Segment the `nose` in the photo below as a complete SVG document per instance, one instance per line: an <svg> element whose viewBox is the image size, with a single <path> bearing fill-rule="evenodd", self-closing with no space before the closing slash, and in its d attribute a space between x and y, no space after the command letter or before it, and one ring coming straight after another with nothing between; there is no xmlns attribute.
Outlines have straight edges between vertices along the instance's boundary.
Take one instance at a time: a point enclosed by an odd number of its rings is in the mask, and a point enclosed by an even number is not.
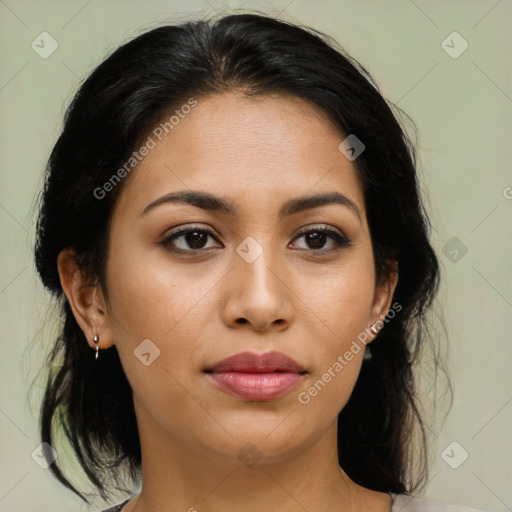
<svg viewBox="0 0 512 512"><path fill-rule="evenodd" d="M263 251L254 261L249 262L235 252L233 256L233 263L234 267L228 275L227 298L223 310L223 320L230 327L239 328L240 324L249 324L247 327L260 332L264 332L270 329L284 330L290 325L293 319L293 293L290 286L289 277L284 270L284 265L275 258L269 258L270 249Z"/></svg>

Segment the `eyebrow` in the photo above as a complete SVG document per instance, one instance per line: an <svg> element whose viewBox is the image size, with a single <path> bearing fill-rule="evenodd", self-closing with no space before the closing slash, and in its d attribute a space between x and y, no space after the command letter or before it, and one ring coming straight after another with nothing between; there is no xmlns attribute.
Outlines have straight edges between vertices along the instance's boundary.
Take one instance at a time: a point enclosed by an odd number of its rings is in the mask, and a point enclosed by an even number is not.
<svg viewBox="0 0 512 512"><path fill-rule="evenodd" d="M231 215L236 215L238 206L227 198L217 196L207 192L201 191L188 190L169 193L157 199L145 207L141 214L141 217L160 205L169 203L188 204L209 211L215 211ZM307 210L331 204L338 204L346 207L356 214L360 222L362 222L361 213L356 204L346 196L338 192L327 192L314 195L307 195L288 200L281 207L279 213L279 219L291 215Z"/></svg>

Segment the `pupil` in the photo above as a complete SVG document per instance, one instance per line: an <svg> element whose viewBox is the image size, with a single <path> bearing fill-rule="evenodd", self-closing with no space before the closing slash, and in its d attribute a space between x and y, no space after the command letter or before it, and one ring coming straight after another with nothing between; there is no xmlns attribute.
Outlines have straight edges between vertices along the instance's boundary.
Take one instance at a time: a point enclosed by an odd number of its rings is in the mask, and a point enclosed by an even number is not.
<svg viewBox="0 0 512 512"><path fill-rule="evenodd" d="M326 234L325 233L317 232L307 233L307 242L310 247L312 242L313 248L320 248L324 247Z"/></svg>
<svg viewBox="0 0 512 512"><path fill-rule="evenodd" d="M200 249L205 244L206 240L206 234L198 231L192 231L194 232L187 233L185 236L187 242L191 248ZM201 244L201 238L203 239Z"/></svg>

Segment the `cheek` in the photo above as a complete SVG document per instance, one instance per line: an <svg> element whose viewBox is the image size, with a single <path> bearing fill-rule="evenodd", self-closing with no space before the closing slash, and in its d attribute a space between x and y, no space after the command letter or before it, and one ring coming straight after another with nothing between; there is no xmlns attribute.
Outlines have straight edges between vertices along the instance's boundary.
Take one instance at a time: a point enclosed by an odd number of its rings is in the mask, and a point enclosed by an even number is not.
<svg viewBox="0 0 512 512"><path fill-rule="evenodd" d="M305 421L316 421L314 417L324 416L327 422L333 421L349 399L358 377L363 359L365 348L359 337L369 327L368 319L371 312L373 292L372 281L365 277L357 279L350 275L338 275L337 279L333 277L328 287L324 288L324 293L316 295L316 305L320 307L318 316L323 323L317 322L317 327L311 330L310 335L311 339L316 340L313 351L310 350L312 361L311 370L297 397L298 403L305 407ZM329 418L325 417L328 411Z"/></svg>
<svg viewBox="0 0 512 512"><path fill-rule="evenodd" d="M335 359L327 365L311 376L307 383L297 396L297 401L304 409L305 416L313 419L319 415L324 415L329 411L330 417L326 419L329 423L335 419L350 397L358 377L362 362L362 356L356 353L350 361L345 361L342 356L342 362Z"/></svg>
<svg viewBox="0 0 512 512"><path fill-rule="evenodd" d="M180 324L189 322L189 314L192 318L196 313L195 308L213 284L213 279L201 279L190 265L186 270L169 262L158 248L150 251L136 250L129 253L118 244L118 249L113 242L112 254L127 254L121 258L112 258L109 264L109 278L114 317L117 323L114 327L121 343L129 336L133 344L147 338L153 338L157 344L164 345L174 332L180 328ZM192 331L188 337L194 336Z"/></svg>
<svg viewBox="0 0 512 512"><path fill-rule="evenodd" d="M301 390L302 394L297 397L300 404L311 409L307 414L321 414L321 411L331 411L333 420L348 400L359 375L365 348L359 336L366 336L373 304L374 284L373 259L366 254L359 253L346 260L343 265L321 276L316 276L315 287L308 292L304 288L305 303L310 305L316 314L316 328L312 328L311 338L318 340L314 345L312 372Z"/></svg>
<svg viewBox="0 0 512 512"><path fill-rule="evenodd" d="M201 273L197 266L187 265L180 267L173 265L157 250L142 255L134 251L121 258L112 258L108 273L113 322L111 324L117 349L125 372L135 394L148 407L150 402L164 408L171 407L180 410L190 404L190 399L183 387L189 386L191 368L196 369L202 354L201 340L208 339L205 329L212 318L211 309L214 304L215 285L220 277L206 269Z"/></svg>
<svg viewBox="0 0 512 512"><path fill-rule="evenodd" d="M315 315L325 333L325 341L327 346L342 348L343 343L355 336L363 329L367 327L373 304L375 277L373 269L373 259L367 250L353 250L340 260L339 265L320 267L313 274L305 269L296 275L296 287L294 291Z"/></svg>

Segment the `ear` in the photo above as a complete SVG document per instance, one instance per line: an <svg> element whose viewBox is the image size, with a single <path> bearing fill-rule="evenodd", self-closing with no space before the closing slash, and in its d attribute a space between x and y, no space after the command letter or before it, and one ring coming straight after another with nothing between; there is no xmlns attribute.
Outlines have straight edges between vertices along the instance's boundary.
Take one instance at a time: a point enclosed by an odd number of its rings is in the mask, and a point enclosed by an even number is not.
<svg viewBox="0 0 512 512"><path fill-rule="evenodd" d="M398 280L398 263L395 261L388 261L389 269L378 281L375 288L372 310L369 327L374 325L379 330L383 327L385 318L390 308L394 293ZM377 337L378 333L376 334L369 330L368 329L369 337L367 343L369 343Z"/></svg>
<svg viewBox="0 0 512 512"><path fill-rule="evenodd" d="M100 348L107 348L114 344L114 341L110 327L106 305L100 285L91 285L78 265L74 248L68 247L60 252L57 259L57 263L61 284L77 322L82 330L91 348L95 349L94 336L98 336Z"/></svg>

